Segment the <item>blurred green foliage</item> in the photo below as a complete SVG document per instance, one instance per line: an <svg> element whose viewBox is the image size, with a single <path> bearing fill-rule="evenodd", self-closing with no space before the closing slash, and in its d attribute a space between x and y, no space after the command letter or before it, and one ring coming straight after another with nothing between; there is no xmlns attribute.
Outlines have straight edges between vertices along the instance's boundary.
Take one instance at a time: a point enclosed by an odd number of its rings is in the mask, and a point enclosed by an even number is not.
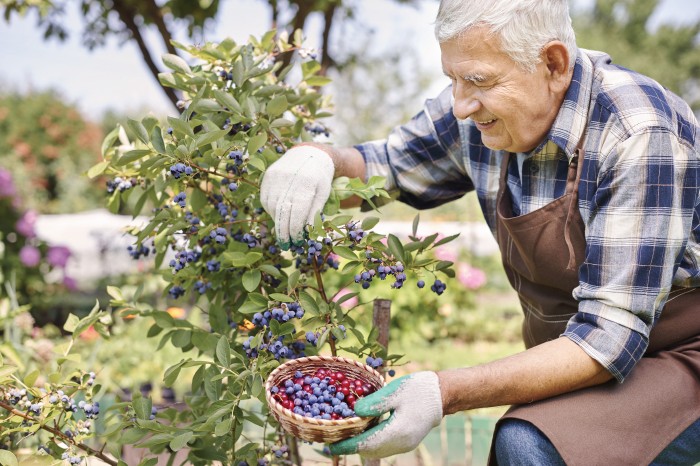
<svg viewBox="0 0 700 466"><path fill-rule="evenodd" d="M31 209L43 214L51 214L75 212L101 207L104 189L99 180L90 180L85 175L87 169L99 160L100 144L104 136L99 126L85 119L73 105L66 103L53 91L23 94L8 92L0 95L0 165L12 173L16 188L25 209Z"/></svg>

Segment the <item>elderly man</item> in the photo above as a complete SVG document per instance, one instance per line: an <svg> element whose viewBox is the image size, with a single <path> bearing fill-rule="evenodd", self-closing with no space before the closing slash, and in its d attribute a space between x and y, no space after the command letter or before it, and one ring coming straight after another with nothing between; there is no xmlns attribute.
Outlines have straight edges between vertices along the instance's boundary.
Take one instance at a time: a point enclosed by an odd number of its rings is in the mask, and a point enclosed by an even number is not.
<svg viewBox="0 0 700 466"><path fill-rule="evenodd" d="M387 139L342 149L310 144L296 146L270 167L263 180L261 200L276 222L278 238L296 241L326 200L333 175L365 178L380 174L400 200L418 208L429 208L475 191L487 221L499 244L505 270L523 305L525 351L485 365L437 372L418 372L399 379L355 404L358 416L377 416L389 411L393 414L368 432L330 446L334 454L358 453L367 457L384 457L414 449L444 415L480 407L513 405L498 424L491 460L503 464L694 464L700 461L700 292L700 210L697 206L700 184L700 127L686 103L651 79L612 64L607 54L577 48L566 0L442 0L434 29L440 43L443 71L452 84L409 123L394 130Z"/></svg>

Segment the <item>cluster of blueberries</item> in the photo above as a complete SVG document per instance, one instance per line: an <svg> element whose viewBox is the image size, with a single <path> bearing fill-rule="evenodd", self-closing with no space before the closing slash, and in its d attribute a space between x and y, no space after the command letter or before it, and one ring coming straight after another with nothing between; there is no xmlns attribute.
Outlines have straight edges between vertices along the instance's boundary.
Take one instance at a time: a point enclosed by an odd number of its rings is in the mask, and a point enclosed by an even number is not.
<svg viewBox="0 0 700 466"><path fill-rule="evenodd" d="M227 238L228 232L225 228L221 227L216 228L210 232L209 237L219 244L223 244L225 243Z"/></svg>
<svg viewBox="0 0 700 466"><path fill-rule="evenodd" d="M186 206L186 193L184 192L180 192L174 196L173 201L174 203L178 204L181 208L185 208Z"/></svg>
<svg viewBox="0 0 700 466"><path fill-rule="evenodd" d="M355 275L354 279L355 283L361 283L362 289L367 289L370 287L372 279L377 276L382 280L386 279L387 275L393 275L396 281L391 286L392 288L401 289L407 277L404 271L404 267L402 263L398 262L394 265L382 265L379 259L380 265L375 269L369 269L359 274Z"/></svg>
<svg viewBox="0 0 700 466"><path fill-rule="evenodd" d="M229 129L229 135L234 135L241 131L246 132L251 129L251 125L247 123L243 124L244 123L239 122L232 124L230 118L227 118L224 122L222 129Z"/></svg>
<svg viewBox="0 0 700 466"><path fill-rule="evenodd" d="M358 243L365 237L367 233L358 226L358 222L350 222L345 225L348 232L348 236L354 243Z"/></svg>
<svg viewBox="0 0 700 466"><path fill-rule="evenodd" d="M257 466L268 466L269 462L266 458L261 458L257 460ZM239 466L250 466L248 462L246 461L241 461L236 465Z"/></svg>
<svg viewBox="0 0 700 466"><path fill-rule="evenodd" d="M62 453L62 458L63 460L68 461L69 464L79 464L82 462L83 458L79 456L73 456L67 451Z"/></svg>
<svg viewBox="0 0 700 466"><path fill-rule="evenodd" d="M272 332L268 331L266 337L267 343L262 343L256 348L251 348L251 343L254 337L250 336L243 342L242 346L246 354L249 358L254 359L258 357L260 351L268 350L274 358L278 360L283 359L294 359L305 356L304 351L306 347L304 342L296 340L287 345L284 342L284 336L273 337Z"/></svg>
<svg viewBox="0 0 700 466"><path fill-rule="evenodd" d="M431 290L437 294L437 295L441 295L445 290L446 288L446 284L438 279L436 279L434 283L431 287Z"/></svg>
<svg viewBox="0 0 700 466"><path fill-rule="evenodd" d="M193 174L193 168L181 162L178 162L170 167L170 173L175 179L179 179L181 176L186 175L188 176Z"/></svg>
<svg viewBox="0 0 700 466"><path fill-rule="evenodd" d="M316 346L319 337L321 332L319 331L316 332L312 331L308 331L305 336L308 343L309 343L314 346ZM343 335L346 335L346 330L345 326L341 324L342 325L338 325L338 329L340 329L343 333ZM331 338L335 340L336 339L335 335L331 334ZM324 326L324 328L322 330L326 328Z"/></svg>
<svg viewBox="0 0 700 466"><path fill-rule="evenodd" d="M326 137L329 137L329 130L321 124L317 123L307 123L304 128L307 132L314 136L323 135Z"/></svg>
<svg viewBox="0 0 700 466"><path fill-rule="evenodd" d="M366 364L375 369L383 365L384 360L380 357L375 358L369 355L366 359Z"/></svg>
<svg viewBox="0 0 700 466"><path fill-rule="evenodd" d="M107 180L106 185L108 194L112 194L116 190L123 192L134 187L138 182L134 179L130 179L126 180L121 177L116 177L112 180Z"/></svg>
<svg viewBox="0 0 700 466"><path fill-rule="evenodd" d="M127 247L127 251L132 258L136 260L142 257L147 257L152 251L155 255L155 247L152 249L142 244L133 246L131 245Z"/></svg>
<svg viewBox="0 0 700 466"><path fill-rule="evenodd" d="M201 256L201 251L197 250L184 250L176 252L176 258L171 260L169 263L169 266L174 269L174 272L178 272L184 268L188 264L197 261Z"/></svg>
<svg viewBox="0 0 700 466"><path fill-rule="evenodd" d="M274 337L270 331L268 331L263 342L256 348L250 347L254 336L249 336L243 343L243 348L246 354L250 358L256 358L261 350L267 350L277 359L294 359L305 355L304 351L306 347L305 343L301 341L294 341L289 344L285 344L283 336ZM259 328L264 328L273 320L284 323L294 319L301 319L304 315L304 310L298 302L284 303L279 307L275 307L260 313L255 313L252 318L252 324Z"/></svg>
<svg viewBox="0 0 700 466"><path fill-rule="evenodd" d="M191 212L186 210L185 214L185 218L190 225L190 229L188 233L195 234L199 231L199 227L201 222L201 220Z"/></svg>
<svg viewBox="0 0 700 466"><path fill-rule="evenodd" d="M348 378L342 371L334 371L320 368L312 375L305 375L300 371L296 371L293 378L287 379L278 385L271 388L271 392L276 401L283 407L301 416L327 420L348 418L355 416L354 407L356 399L374 392L374 388L369 384L357 379Z"/></svg>
<svg viewBox="0 0 700 466"><path fill-rule="evenodd" d="M295 257L295 266L302 272L308 272L311 266L315 266L323 271L330 267L337 270L339 266L339 262L336 257L330 254L325 257L322 251L324 245L331 245L333 240L329 237L325 237L321 241L310 239L298 246L292 246L291 251Z"/></svg>

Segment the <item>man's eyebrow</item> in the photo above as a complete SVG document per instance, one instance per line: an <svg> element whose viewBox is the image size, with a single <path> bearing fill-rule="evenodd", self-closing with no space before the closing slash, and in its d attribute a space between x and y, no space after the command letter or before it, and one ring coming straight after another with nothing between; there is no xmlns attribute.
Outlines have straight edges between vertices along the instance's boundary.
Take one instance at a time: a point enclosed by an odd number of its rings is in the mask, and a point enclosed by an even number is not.
<svg viewBox="0 0 700 466"><path fill-rule="evenodd" d="M486 81L487 80L485 76L481 74L477 73L473 73L475 74L470 74L461 76L461 79L477 83L481 83ZM452 77L447 71L443 70L442 69L442 73L447 77L451 79L452 79Z"/></svg>
<svg viewBox="0 0 700 466"><path fill-rule="evenodd" d="M476 73L474 74L470 74L462 76L462 79L468 81L476 82L480 83L486 81L486 79L483 75Z"/></svg>

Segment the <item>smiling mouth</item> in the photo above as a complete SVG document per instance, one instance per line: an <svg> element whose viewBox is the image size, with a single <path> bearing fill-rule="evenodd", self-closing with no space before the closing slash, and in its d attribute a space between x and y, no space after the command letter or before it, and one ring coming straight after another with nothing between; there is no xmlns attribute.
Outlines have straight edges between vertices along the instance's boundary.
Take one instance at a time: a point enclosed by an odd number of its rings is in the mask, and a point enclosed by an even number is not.
<svg viewBox="0 0 700 466"><path fill-rule="evenodd" d="M477 127L477 128L481 129L485 129L490 127L498 120L496 119L490 119L492 120L487 120L481 121L477 120L473 120Z"/></svg>

